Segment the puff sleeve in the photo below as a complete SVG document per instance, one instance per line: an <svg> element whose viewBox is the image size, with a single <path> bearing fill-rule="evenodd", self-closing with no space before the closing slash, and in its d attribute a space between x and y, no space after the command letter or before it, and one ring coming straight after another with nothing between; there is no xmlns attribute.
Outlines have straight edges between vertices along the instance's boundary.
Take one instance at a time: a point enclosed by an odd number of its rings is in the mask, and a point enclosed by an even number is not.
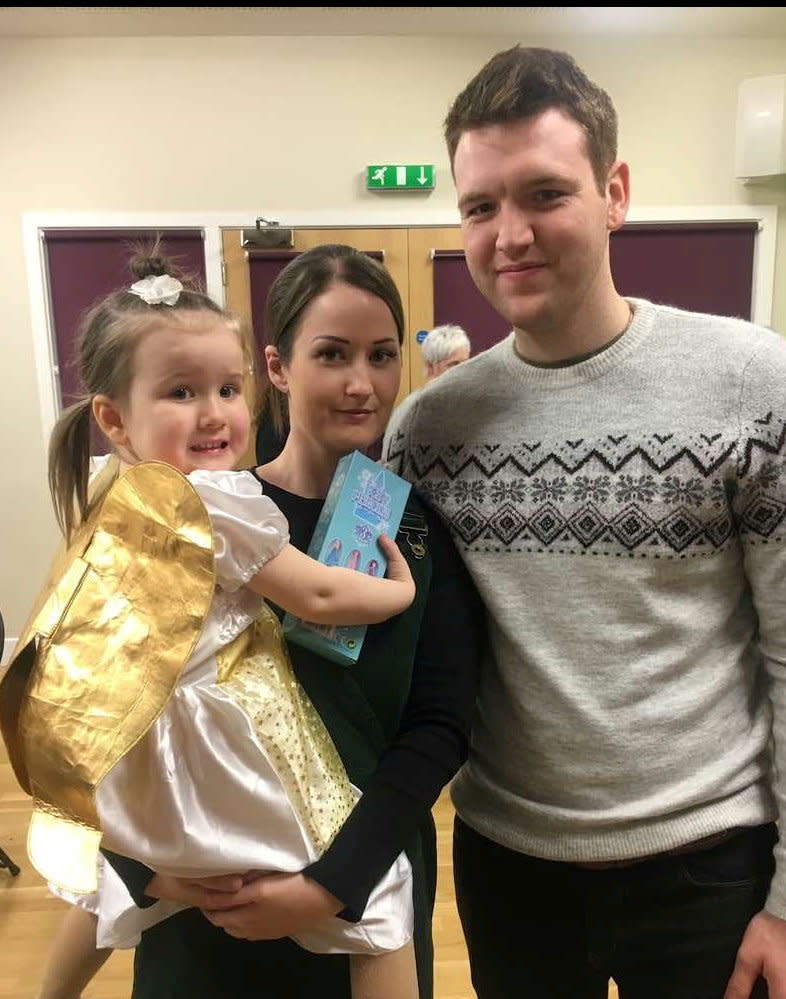
<svg viewBox="0 0 786 999"><path fill-rule="evenodd" d="M288 522L274 502L263 493L261 484L248 472L198 470L189 474L189 480L199 494L207 510L213 527L216 575L219 585L228 592L234 592L249 581L263 565L278 554L289 542Z"/></svg>

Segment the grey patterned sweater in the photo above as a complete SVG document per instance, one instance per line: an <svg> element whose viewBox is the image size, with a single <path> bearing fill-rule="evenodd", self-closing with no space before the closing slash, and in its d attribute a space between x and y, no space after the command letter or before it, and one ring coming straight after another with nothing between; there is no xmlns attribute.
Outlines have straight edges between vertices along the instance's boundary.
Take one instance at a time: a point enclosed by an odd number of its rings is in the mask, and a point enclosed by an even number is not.
<svg viewBox="0 0 786 999"><path fill-rule="evenodd" d="M572 366L545 368L526 364L514 352L513 336L441 377L424 390L382 457L421 490L446 520L486 603L492 647L483 670L469 761L451 786L456 809L469 826L506 847L554 860L597 861L647 856L731 827L757 824L784 815L784 782L774 777L771 735L780 774L786 767L786 344L772 331L737 320L699 315L631 299L635 317L624 335L601 353ZM781 845L767 909L786 918L786 853Z"/></svg>

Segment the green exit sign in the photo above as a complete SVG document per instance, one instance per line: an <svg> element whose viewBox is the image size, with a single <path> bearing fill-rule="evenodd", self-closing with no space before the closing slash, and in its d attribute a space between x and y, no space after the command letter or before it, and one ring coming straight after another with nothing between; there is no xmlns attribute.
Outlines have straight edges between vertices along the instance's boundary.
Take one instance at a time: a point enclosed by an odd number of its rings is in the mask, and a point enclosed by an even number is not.
<svg viewBox="0 0 786 999"><path fill-rule="evenodd" d="M429 190L434 188L435 165L389 165L370 165L366 167L367 189L372 190Z"/></svg>

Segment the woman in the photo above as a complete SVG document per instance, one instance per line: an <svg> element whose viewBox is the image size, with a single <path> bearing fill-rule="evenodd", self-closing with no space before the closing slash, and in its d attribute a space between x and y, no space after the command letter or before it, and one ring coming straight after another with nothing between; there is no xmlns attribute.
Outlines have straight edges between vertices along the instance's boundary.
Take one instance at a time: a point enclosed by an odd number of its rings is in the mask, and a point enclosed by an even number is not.
<svg viewBox="0 0 786 999"><path fill-rule="evenodd" d="M265 876L241 885L240 877L194 881L159 876L127 859L107 855L141 906L160 896L195 906L144 933L135 958L134 999L252 999L285 996L289 999L349 999L348 958L307 953L286 937L337 913L352 921L360 918L370 892L403 848L408 855L414 875L415 941L421 999L431 999L433 988L431 921L436 881L436 848L431 806L465 758L481 632L481 610L476 594L443 526L412 494L397 539L415 577L418 595L408 612L369 629L356 667L339 666L293 644L290 652L297 675L327 727L353 783L363 791L362 798L322 858L298 874ZM303 253L282 271L270 291L266 315L268 392L263 419L287 406L289 434L280 454L254 472L288 519L292 544L306 550L339 458L353 450L362 450L381 437L399 388L404 320L400 298L389 273L367 256L348 247L328 245Z"/></svg>

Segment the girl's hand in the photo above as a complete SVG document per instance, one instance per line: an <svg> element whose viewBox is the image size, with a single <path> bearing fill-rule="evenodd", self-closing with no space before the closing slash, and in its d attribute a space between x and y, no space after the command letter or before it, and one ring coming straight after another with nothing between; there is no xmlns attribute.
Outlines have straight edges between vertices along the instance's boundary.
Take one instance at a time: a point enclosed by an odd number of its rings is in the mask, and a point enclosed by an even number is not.
<svg viewBox="0 0 786 999"><path fill-rule="evenodd" d="M401 613L411 605L415 597L415 584L408 564L395 541L383 534L378 537L379 545L388 560L386 578L400 585L402 605L397 613Z"/></svg>

